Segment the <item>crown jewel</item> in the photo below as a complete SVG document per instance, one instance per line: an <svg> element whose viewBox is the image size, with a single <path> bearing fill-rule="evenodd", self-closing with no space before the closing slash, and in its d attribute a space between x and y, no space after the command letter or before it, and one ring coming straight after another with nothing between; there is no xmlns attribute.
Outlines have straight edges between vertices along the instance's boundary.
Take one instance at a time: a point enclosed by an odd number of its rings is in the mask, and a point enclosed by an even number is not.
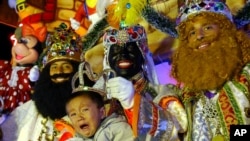
<svg viewBox="0 0 250 141"><path fill-rule="evenodd" d="M200 12L212 12L222 14L228 18L229 20L233 21L232 15L228 7L220 0L195 0L190 2L189 2L184 5L180 8L180 12L178 16L176 21L177 25L182 22L186 20L188 16L192 15L193 14L198 14Z"/></svg>
<svg viewBox="0 0 250 141"><path fill-rule="evenodd" d="M46 41L47 53L46 64L50 63L56 60L71 60L79 62L81 61L81 56L82 50L81 39L79 35L75 33L73 29L69 28L70 29L67 29L67 25L64 23L62 23L59 27L55 28L55 31L51 34L49 34Z"/></svg>
<svg viewBox="0 0 250 141"><path fill-rule="evenodd" d="M144 39L146 39L146 35L145 30L142 26L136 25L137 26L125 27L121 28L120 30L114 29L110 29L106 30L103 41L105 46L109 46L113 44L124 44L128 42L135 42Z"/></svg>

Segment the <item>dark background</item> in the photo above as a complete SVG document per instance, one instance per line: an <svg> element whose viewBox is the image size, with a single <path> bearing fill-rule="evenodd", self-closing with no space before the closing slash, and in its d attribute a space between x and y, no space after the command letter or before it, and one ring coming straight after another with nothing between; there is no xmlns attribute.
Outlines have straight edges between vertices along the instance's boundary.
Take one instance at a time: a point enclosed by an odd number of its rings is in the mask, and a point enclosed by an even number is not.
<svg viewBox="0 0 250 141"><path fill-rule="evenodd" d="M13 27L8 26L4 24L0 23L0 60L10 60L11 56L11 51L12 43L10 39L10 36L14 34L15 28Z"/></svg>

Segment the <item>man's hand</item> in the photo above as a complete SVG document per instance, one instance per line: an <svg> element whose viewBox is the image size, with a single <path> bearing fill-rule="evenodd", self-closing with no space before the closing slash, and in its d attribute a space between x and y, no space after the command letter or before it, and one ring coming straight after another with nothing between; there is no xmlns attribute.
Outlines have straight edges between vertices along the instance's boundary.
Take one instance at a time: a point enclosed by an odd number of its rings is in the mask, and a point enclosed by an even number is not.
<svg viewBox="0 0 250 141"><path fill-rule="evenodd" d="M132 82L124 78L120 77L116 77L108 80L106 85L107 93L111 95L112 97L117 99L119 100L121 104L124 109L129 109L133 107L134 101L134 88Z"/></svg>

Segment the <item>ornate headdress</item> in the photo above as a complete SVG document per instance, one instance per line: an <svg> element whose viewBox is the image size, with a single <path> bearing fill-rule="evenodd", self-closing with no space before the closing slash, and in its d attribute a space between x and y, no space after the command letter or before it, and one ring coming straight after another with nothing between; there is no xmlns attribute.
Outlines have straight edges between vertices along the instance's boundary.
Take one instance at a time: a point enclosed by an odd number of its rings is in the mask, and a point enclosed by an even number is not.
<svg viewBox="0 0 250 141"><path fill-rule="evenodd" d="M81 61L82 49L82 42L80 36L74 32L74 30L70 28L68 29L66 24L62 23L59 27L55 28L55 31L47 36L46 45L46 56L44 64L46 65L47 64L53 62L57 60L70 60L74 61L79 62Z"/></svg>
<svg viewBox="0 0 250 141"><path fill-rule="evenodd" d="M230 10L225 3L220 0L186 0L185 6L184 4L180 9L179 16L178 14L177 19L176 21L177 25L182 22L186 20L188 17L189 16L193 14L198 14L201 12L212 12L224 15L225 16L231 21L233 21L233 18L231 13Z"/></svg>
<svg viewBox="0 0 250 141"><path fill-rule="evenodd" d="M139 25L135 25L137 26L125 27L119 29L121 30L114 29L114 28L106 30L106 33L104 34L103 41L104 46L106 54L110 47L110 46L115 44L122 45L123 45L130 42L137 42L137 43L139 46L139 48L144 58L147 52L148 53L149 50L147 46L147 40L146 33L145 29L141 26Z"/></svg>
<svg viewBox="0 0 250 141"><path fill-rule="evenodd" d="M157 77L155 72L153 58L152 60L152 55L148 47L147 38L146 32L143 26L137 25L134 26L122 27L118 30L113 28L106 30L106 31L103 37L104 51L105 56L104 59L104 65L103 63L104 69L109 68L110 68L110 65L108 59L110 47L115 44L122 46L130 42L136 42L137 45L145 61L144 65L145 69L144 71L146 72L149 79L152 83L158 83Z"/></svg>

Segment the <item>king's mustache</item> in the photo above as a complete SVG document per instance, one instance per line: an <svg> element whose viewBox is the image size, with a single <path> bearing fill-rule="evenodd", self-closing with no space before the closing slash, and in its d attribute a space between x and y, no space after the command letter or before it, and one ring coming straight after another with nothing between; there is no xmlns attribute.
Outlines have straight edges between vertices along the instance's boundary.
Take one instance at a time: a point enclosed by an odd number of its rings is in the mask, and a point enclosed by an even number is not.
<svg viewBox="0 0 250 141"><path fill-rule="evenodd" d="M55 74L49 77L53 78L51 79L62 78L67 78L71 76L71 73L61 73L59 74Z"/></svg>
<svg viewBox="0 0 250 141"><path fill-rule="evenodd" d="M208 37L206 37L202 39L197 41L194 43L193 42L193 46L198 47L203 44L206 43L211 43L215 41L216 40L210 37L211 38Z"/></svg>

